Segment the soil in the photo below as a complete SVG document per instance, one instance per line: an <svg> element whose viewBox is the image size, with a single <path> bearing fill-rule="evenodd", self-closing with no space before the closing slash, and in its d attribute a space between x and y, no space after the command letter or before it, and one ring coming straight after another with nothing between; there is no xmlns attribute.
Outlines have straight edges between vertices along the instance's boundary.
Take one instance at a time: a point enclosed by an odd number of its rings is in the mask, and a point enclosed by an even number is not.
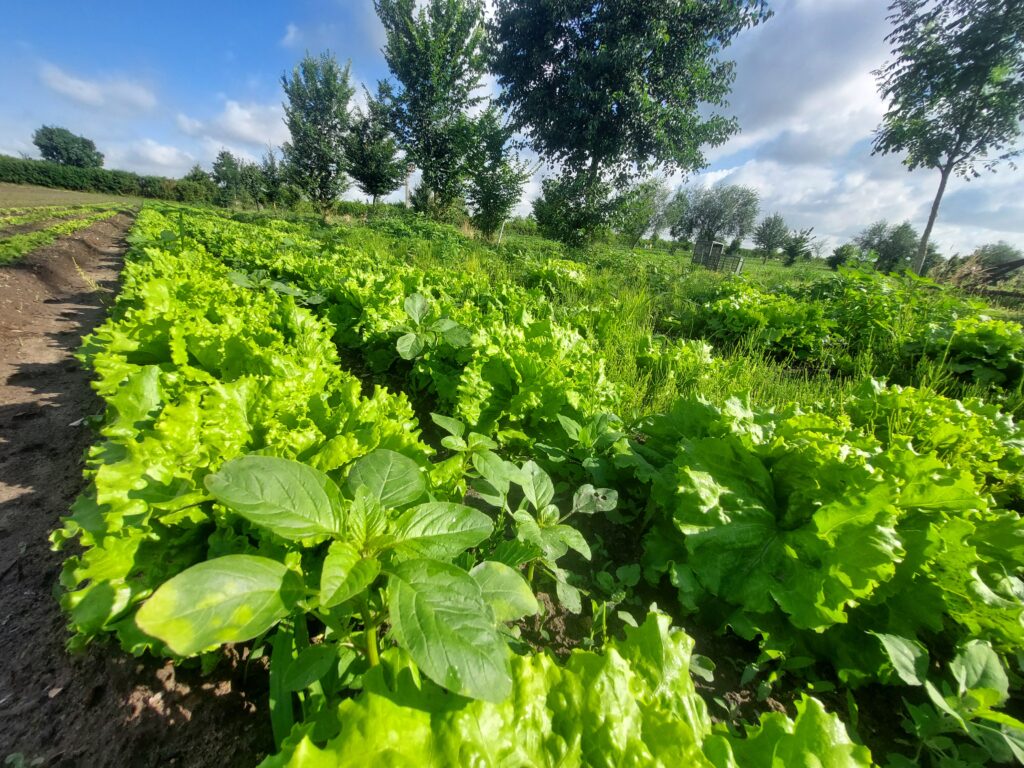
<svg viewBox="0 0 1024 768"><path fill-rule="evenodd" d="M89 376L72 356L82 337L101 321L116 290L126 232L133 218L123 213L51 244L0 270L0 593L0 761L19 753L24 764L65 768L117 766L253 766L272 748L263 671L227 657L210 676L202 676L197 669L174 668L162 660L132 658L113 645L98 645L73 656L64 649L68 634L56 597L62 555L50 551L48 535L82 488L83 457L94 437L82 420L100 411L100 404L89 388Z"/></svg>

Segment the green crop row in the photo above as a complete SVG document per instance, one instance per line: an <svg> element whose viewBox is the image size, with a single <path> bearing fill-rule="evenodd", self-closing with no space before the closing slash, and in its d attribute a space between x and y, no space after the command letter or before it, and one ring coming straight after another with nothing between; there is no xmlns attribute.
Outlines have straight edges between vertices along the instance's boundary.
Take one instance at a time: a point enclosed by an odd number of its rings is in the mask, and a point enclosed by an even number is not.
<svg viewBox="0 0 1024 768"><path fill-rule="evenodd" d="M93 225L97 222L116 216L119 211L115 209L103 211L79 218L58 222L44 229L0 239L0 265L8 264L20 257L32 251L49 244L57 239Z"/></svg>
<svg viewBox="0 0 1024 768"><path fill-rule="evenodd" d="M135 225L122 294L111 318L82 348L108 406L99 444L89 455L90 487L54 541L78 537L86 552L68 560L63 580L76 643L113 631L128 650L209 657L221 643L249 641L271 654L271 719L281 752L266 765L710 765L871 764L871 757L815 699L800 699L793 719L771 713L745 728L714 726L690 679L692 640L641 603L642 577L661 595L676 594L672 618L756 641L761 653L744 674L763 691L843 691L851 718L866 684L886 690L895 713L904 701L906 739L889 764L978 765L1021 759L1024 727L1003 709L1019 688L1017 651L1024 640L1024 431L997 405L868 380L838 397L765 409L738 397L717 402L675 394L664 411L627 424L613 414L632 412L628 391L601 359L625 321L623 296L586 301L609 284L603 268L520 242L492 252L472 247L452 230L412 219L336 228L266 220L243 224L211 212L146 208ZM954 337L988 322L977 307L947 295L899 296L905 284L845 273L781 292L711 278L698 305L719 307L722 333L752 336L765 315L778 330L754 341L818 363L891 331L899 340ZM537 589L557 597L559 611L595 614L621 604L626 638L558 662L520 635L522 617L538 613ZM630 340L636 372L690 393L732 365L702 341L679 337L681 325ZM650 303L676 307L665 264L638 256L625 267L635 284L666 286ZM399 388L366 396L341 362L367 380ZM601 542L610 525L635 546L611 553ZM433 418L422 438L415 413Z"/></svg>

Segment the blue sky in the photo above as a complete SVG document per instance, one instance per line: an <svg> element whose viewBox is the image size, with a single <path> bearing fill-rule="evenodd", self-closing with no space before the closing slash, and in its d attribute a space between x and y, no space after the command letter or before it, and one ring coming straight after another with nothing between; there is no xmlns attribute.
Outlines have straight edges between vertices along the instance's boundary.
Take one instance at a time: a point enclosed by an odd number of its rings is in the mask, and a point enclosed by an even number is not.
<svg viewBox="0 0 1024 768"><path fill-rule="evenodd" d="M382 55L383 33L369 0L301 0L294 2L203 3L187 0L171 4L8 0L0 27L0 154L34 154L31 132L41 124L57 124L92 138L107 156L107 166L165 175L180 175L197 161L207 166L222 147L255 160L269 144L278 145L288 137L282 123L280 77L307 51L332 50L341 61L351 59L353 79L371 86L388 72ZM929 171L906 173L897 157L871 157L870 136L884 110L870 73L887 60L885 0L775 0L776 16L762 27L743 33L729 52L739 65L730 108L744 129L725 146L709 151L710 168L690 178L673 177L671 183L744 183L760 191L763 214L780 211L793 227L813 227L830 247L854 235L876 219L909 220L922 229L938 178ZM957 180L950 185L934 235L944 253L965 252L982 243L1004 239L1024 249L1024 173L1006 168L969 184ZM539 189L540 174L526 187L521 212Z"/></svg>

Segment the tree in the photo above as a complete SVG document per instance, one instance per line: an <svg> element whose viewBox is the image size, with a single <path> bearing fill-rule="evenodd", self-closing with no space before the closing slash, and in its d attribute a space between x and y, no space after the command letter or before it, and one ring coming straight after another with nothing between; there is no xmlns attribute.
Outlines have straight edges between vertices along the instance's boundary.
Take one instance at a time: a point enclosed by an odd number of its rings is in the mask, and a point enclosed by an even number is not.
<svg viewBox="0 0 1024 768"><path fill-rule="evenodd" d="M398 146L391 132L386 105L379 100L375 100L367 91L367 103L366 112L358 108L353 118L345 143L345 154L348 172L363 193L370 196L375 206L379 197L385 196L399 187L405 178L407 163L399 154Z"/></svg>
<svg viewBox="0 0 1024 768"><path fill-rule="evenodd" d="M1010 161L1022 151L1012 145L1021 134L1024 115L1024 4L1014 0L895 0L890 6L890 19L896 27L886 40L892 44L894 61L875 73L883 96L890 105L875 136L874 153L905 153L904 163L909 169L926 168L940 171L940 182L916 253L915 270L923 275L928 252L928 244L946 186L952 173L967 179L979 176L978 165L993 171L1001 161Z"/></svg>
<svg viewBox="0 0 1024 768"><path fill-rule="evenodd" d="M239 201L242 193L242 162L227 150L221 150L216 157L212 165L212 177L218 189L216 201L219 205L230 206Z"/></svg>
<svg viewBox="0 0 1024 768"><path fill-rule="evenodd" d="M540 232L543 236L577 246L593 240L607 230L615 212L616 205L611 199L611 185L599 179L593 183L582 174L564 174L558 177L543 179L541 195L533 201L533 214Z"/></svg>
<svg viewBox="0 0 1024 768"><path fill-rule="evenodd" d="M783 262L785 266L791 266L798 260L806 260L810 258L814 239L811 234L814 228L809 228L802 230L793 230L790 234L783 248L784 257Z"/></svg>
<svg viewBox="0 0 1024 768"><path fill-rule="evenodd" d="M175 186L175 199L181 202L193 204L209 204L213 202L218 191L217 186L211 177L199 164L195 164L190 170Z"/></svg>
<svg viewBox="0 0 1024 768"><path fill-rule="evenodd" d="M836 270L840 267L854 262L859 263L865 261L865 256L858 245L851 243L847 243L837 247L830 256L826 259L826 263L830 269Z"/></svg>
<svg viewBox="0 0 1024 768"><path fill-rule="evenodd" d="M975 250L972 256L986 266L998 266L1011 263L1024 261L1024 252L1003 241L982 245Z"/></svg>
<svg viewBox="0 0 1024 768"><path fill-rule="evenodd" d="M523 186L530 175L528 167L510 152L509 144L513 133L503 122L499 111L492 106L485 110L474 122L474 142L469 154L468 172L469 176L468 195L474 225L488 238L492 237L520 200Z"/></svg>
<svg viewBox="0 0 1024 768"><path fill-rule="evenodd" d="M275 208L283 202L285 181L283 169L273 148L269 147L261 159L259 166L266 204Z"/></svg>
<svg viewBox="0 0 1024 768"><path fill-rule="evenodd" d="M99 168L103 166L104 155L97 150L93 141L81 136L75 135L65 128L45 125L34 131L33 142L38 148L43 159L64 165L86 168Z"/></svg>
<svg viewBox="0 0 1024 768"><path fill-rule="evenodd" d="M643 238L648 235L656 236L663 227L670 194L664 178L655 177L633 185L624 192L617 201L616 228L620 234L624 236L632 248L636 247Z"/></svg>
<svg viewBox="0 0 1024 768"><path fill-rule="evenodd" d="M905 270L912 265L918 242L917 233L908 221L894 227L884 220L875 222L855 238L854 242L864 251L872 251L876 253L875 270L886 273Z"/></svg>
<svg viewBox="0 0 1024 768"><path fill-rule="evenodd" d="M355 89L349 84L350 64L342 69L332 55L325 53L318 58L307 55L293 71L291 79L283 74L282 85L288 101L284 104L286 123L292 139L283 145L284 160L290 180L300 189L323 215L347 187L344 165L344 143L350 120L348 106Z"/></svg>
<svg viewBox="0 0 1024 768"><path fill-rule="evenodd" d="M723 236L743 240L753 229L759 207L757 192L751 188L735 185L719 185L712 187L679 188L671 205L669 222L673 236L690 238L695 235L697 242L712 242Z"/></svg>
<svg viewBox="0 0 1024 768"><path fill-rule="evenodd" d="M423 185L437 215L442 217L461 205L466 175L466 157L472 137L472 125L466 111L482 100L473 94L479 87L485 68L483 9L481 0L429 0L418 11L416 0L374 0L375 8L386 32L385 58L400 87L396 93L389 84L381 84L379 96L388 105L394 129L409 160L421 169Z"/></svg>
<svg viewBox="0 0 1024 768"><path fill-rule="evenodd" d="M494 50L492 68L503 91L498 101L510 110L513 127L526 133L536 151L548 162L560 164L571 176L586 174L582 182L595 184L603 173L618 179L657 167L667 171L696 169L705 165L701 145L721 145L737 128L736 121L705 109L725 106L733 77L733 63L719 59L719 54L741 30L770 16L765 0L737 0L733 2L650 2L635 0L498 0L490 29Z"/></svg>
<svg viewBox="0 0 1024 768"><path fill-rule="evenodd" d="M785 246L789 235L789 229L783 217L778 212L764 218L754 231L753 235L754 243L763 255L763 260L766 264L769 258L773 258L777 250Z"/></svg>

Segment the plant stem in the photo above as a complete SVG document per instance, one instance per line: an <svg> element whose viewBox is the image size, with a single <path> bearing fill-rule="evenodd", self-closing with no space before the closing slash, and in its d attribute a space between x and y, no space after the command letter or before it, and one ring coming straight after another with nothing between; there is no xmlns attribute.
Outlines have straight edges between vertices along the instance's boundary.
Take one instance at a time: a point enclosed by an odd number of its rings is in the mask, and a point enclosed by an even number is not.
<svg viewBox="0 0 1024 768"><path fill-rule="evenodd" d="M366 650L369 663L372 668L379 664L379 657L376 627L371 620L369 608L364 602L362 613L365 628L366 638Z"/></svg>
<svg viewBox="0 0 1024 768"><path fill-rule="evenodd" d="M535 570L535 561L530 563L528 567L527 578L528 583L532 586L534 578Z"/></svg>

